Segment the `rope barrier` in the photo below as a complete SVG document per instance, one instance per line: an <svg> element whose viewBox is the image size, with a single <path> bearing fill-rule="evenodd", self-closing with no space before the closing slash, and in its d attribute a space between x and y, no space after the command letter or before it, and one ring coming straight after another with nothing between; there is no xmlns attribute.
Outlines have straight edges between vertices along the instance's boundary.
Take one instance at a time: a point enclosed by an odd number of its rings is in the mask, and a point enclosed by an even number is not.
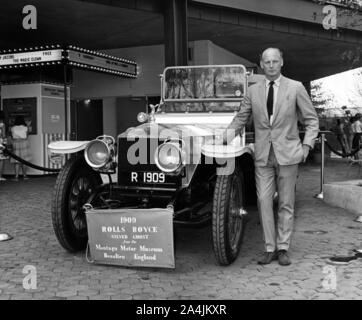
<svg viewBox="0 0 362 320"><path fill-rule="evenodd" d="M4 146L3 145L3 150L2 148L3 153L28 166L35 169L42 171L48 172L59 173L60 171L60 169L48 168L42 167L29 162L21 158L10 151Z"/></svg>
<svg viewBox="0 0 362 320"><path fill-rule="evenodd" d="M325 143L332 152L344 158L355 155L361 148L362 147L357 148L357 149L351 152L347 153L344 152L342 153L336 150L328 143L327 139L325 139Z"/></svg>

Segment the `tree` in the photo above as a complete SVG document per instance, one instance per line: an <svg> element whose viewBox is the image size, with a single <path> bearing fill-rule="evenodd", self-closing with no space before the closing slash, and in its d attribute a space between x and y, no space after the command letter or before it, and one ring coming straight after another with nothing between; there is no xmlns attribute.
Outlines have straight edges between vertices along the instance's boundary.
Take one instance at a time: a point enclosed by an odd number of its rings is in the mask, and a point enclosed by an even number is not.
<svg viewBox="0 0 362 320"><path fill-rule="evenodd" d="M362 0L342 0L338 1L316 0L310 0L313 2L317 3L322 6L330 5L334 5L338 8L337 13L337 31L336 29L337 35L343 33L343 29L354 28L362 26ZM362 46L357 46L352 49L347 49L343 51L340 55L342 61L346 67L346 70L354 69L362 65ZM321 18L323 21L324 15L321 11Z"/></svg>
<svg viewBox="0 0 362 320"><path fill-rule="evenodd" d="M328 108L332 108L333 106L333 101L334 95L330 91L326 91L323 89L323 85L322 81L318 80L311 82L311 99L318 115L319 117L323 117L326 116L327 110Z"/></svg>

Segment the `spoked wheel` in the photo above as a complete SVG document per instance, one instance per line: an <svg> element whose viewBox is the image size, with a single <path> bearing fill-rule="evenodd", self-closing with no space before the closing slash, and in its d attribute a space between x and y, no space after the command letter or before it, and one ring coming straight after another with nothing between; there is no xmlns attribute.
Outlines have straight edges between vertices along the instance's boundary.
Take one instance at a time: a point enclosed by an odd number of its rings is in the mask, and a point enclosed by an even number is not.
<svg viewBox="0 0 362 320"><path fill-rule="evenodd" d="M59 242L67 251L74 252L85 249L88 241L86 217L83 206L95 190L102 182L100 175L87 165L83 157L69 159L58 176L53 193L52 202L52 219L54 231Z"/></svg>
<svg viewBox="0 0 362 320"><path fill-rule="evenodd" d="M221 265L229 265L237 258L241 245L244 227L244 214L245 212L243 208L244 202L244 184L242 172L236 167L234 173L229 175L221 175L217 176L213 201L212 226L213 249L217 262Z"/></svg>
<svg viewBox="0 0 362 320"><path fill-rule="evenodd" d="M74 232L83 237L87 235L87 228L85 215L83 211L83 206L94 190L94 184L88 176L80 175L78 173L73 182L70 190L69 197L70 225L73 229Z"/></svg>

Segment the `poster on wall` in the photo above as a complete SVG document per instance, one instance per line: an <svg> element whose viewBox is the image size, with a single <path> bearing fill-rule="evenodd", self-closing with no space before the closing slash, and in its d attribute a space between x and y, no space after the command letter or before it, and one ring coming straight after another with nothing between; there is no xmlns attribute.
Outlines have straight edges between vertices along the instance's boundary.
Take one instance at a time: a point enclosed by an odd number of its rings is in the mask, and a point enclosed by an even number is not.
<svg viewBox="0 0 362 320"><path fill-rule="evenodd" d="M50 86L46 85L42 85L41 89L42 91L42 132L49 134L64 134L65 130L65 118L64 95L64 88L60 87ZM68 92L68 98L69 96L69 90Z"/></svg>

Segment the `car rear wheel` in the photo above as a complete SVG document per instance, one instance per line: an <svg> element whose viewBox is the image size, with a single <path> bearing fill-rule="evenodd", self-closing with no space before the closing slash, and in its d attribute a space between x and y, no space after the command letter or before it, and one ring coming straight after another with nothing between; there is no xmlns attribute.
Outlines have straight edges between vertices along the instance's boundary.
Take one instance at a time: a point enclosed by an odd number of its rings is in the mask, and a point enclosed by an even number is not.
<svg viewBox="0 0 362 320"><path fill-rule="evenodd" d="M212 231L213 249L217 262L221 265L229 265L236 259L241 246L244 226L244 211L243 207L245 198L244 181L243 174L240 169L236 168L231 175L218 175L216 181L213 200L212 221Z"/></svg>
<svg viewBox="0 0 362 320"><path fill-rule="evenodd" d="M57 178L53 192L52 201L52 217L53 229L60 244L68 251L74 252L86 249L88 239L86 217L83 206L95 190L102 182L100 175L87 165L83 157L69 159L59 174Z"/></svg>

